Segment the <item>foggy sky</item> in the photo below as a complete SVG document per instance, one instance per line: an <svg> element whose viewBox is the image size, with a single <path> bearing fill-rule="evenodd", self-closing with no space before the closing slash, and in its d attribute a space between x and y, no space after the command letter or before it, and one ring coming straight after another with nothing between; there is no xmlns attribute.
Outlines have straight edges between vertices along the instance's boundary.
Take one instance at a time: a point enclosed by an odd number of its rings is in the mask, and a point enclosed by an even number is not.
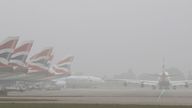
<svg viewBox="0 0 192 108"><path fill-rule="evenodd" d="M35 41L31 54L39 51L45 47L53 46L55 54L54 63L60 59L67 55L75 55L75 60L72 66L73 73L81 73L97 75L102 74L106 75L127 72L129 68L132 68L135 73L140 73L145 72L154 73L161 72L162 60L164 56L166 60L166 67L176 67L185 72L192 69L192 0L0 0L0 40L4 39L8 36L20 36L20 40L19 43L26 40L35 40Z"/></svg>

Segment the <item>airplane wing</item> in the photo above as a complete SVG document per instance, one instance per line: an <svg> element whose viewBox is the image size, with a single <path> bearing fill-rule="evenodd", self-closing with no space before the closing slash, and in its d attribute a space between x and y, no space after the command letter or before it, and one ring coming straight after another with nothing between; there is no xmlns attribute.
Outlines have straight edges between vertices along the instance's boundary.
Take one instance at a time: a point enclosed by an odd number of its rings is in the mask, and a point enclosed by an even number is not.
<svg viewBox="0 0 192 108"><path fill-rule="evenodd" d="M133 80L125 79L105 79L106 81L110 81L123 82L131 84L139 84L141 83L137 80Z"/></svg>
<svg viewBox="0 0 192 108"><path fill-rule="evenodd" d="M140 82L147 85L157 85L158 81L154 81L150 80L152 81L148 80L141 80Z"/></svg>
<svg viewBox="0 0 192 108"><path fill-rule="evenodd" d="M126 84L131 84L138 85L142 87L147 86L152 86L156 87L158 83L157 81L143 80L136 80L122 79L110 79L112 80L106 80L109 81L124 82L122 83Z"/></svg>
<svg viewBox="0 0 192 108"><path fill-rule="evenodd" d="M147 86L157 86L158 85L158 81L146 80L141 80L140 82L141 86L144 86L142 87Z"/></svg>
<svg viewBox="0 0 192 108"><path fill-rule="evenodd" d="M171 85L174 86L182 86L189 87L187 86L192 85L192 80L183 80L181 81L171 81Z"/></svg>

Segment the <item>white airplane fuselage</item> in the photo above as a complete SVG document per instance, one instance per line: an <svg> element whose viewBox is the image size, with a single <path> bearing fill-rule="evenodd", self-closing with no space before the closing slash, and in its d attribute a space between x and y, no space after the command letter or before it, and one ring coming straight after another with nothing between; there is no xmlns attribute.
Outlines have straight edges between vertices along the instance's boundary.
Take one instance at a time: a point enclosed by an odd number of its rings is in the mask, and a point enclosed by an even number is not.
<svg viewBox="0 0 192 108"><path fill-rule="evenodd" d="M159 77L158 84L159 89L169 89L171 85L170 78L169 79L169 74L166 72L162 72Z"/></svg>
<svg viewBox="0 0 192 108"><path fill-rule="evenodd" d="M99 86L104 83L104 80L98 77L90 76L71 76L64 78L62 80L62 78L58 80L56 80L56 82L60 81L60 82L64 81L66 83L66 87L71 88L95 88Z"/></svg>

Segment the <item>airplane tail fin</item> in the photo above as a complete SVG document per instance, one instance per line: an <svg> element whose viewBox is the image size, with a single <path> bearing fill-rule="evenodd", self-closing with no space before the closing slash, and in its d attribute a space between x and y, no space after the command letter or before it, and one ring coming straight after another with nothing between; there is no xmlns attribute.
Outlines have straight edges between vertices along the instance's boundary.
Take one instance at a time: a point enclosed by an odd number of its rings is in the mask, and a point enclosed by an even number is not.
<svg viewBox="0 0 192 108"><path fill-rule="evenodd" d="M69 56L65 58L60 61L55 65L51 67L52 74L53 73L56 75L60 74L59 75L61 74L67 76L71 75L71 65L74 59L74 56Z"/></svg>
<svg viewBox="0 0 192 108"><path fill-rule="evenodd" d="M53 50L52 46L51 48L47 48L38 53L31 57L28 63L29 71L28 71L29 73L34 72L49 72L50 62L52 60L53 56L52 52Z"/></svg>
<svg viewBox="0 0 192 108"><path fill-rule="evenodd" d="M165 58L163 58L162 71L164 74L165 70Z"/></svg>
<svg viewBox="0 0 192 108"><path fill-rule="evenodd" d="M11 56L12 52L13 54L13 50L14 50L17 43L19 39L19 37L8 37L7 39L0 43L0 66L1 68L5 67L9 67L9 60Z"/></svg>
<svg viewBox="0 0 192 108"><path fill-rule="evenodd" d="M23 43L14 50L14 52L13 52L9 62L9 66L10 65L14 67L21 68L26 68L27 67L26 64L26 60L28 56L28 55L31 50L33 43L33 41L27 41Z"/></svg>

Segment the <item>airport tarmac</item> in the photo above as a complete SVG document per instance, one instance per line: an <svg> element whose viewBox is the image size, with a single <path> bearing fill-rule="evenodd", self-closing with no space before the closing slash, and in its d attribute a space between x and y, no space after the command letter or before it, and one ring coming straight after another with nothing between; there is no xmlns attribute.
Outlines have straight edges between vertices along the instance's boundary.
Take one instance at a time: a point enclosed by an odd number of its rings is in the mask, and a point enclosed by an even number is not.
<svg viewBox="0 0 192 108"><path fill-rule="evenodd" d="M155 90L147 88L147 89L138 88L136 89L132 88L114 89L108 89L104 88L100 89L96 88L97 89L67 89L50 91L46 91L44 90L40 91L36 90L30 91L26 91L21 93L19 92L13 92L8 94L8 97L0 97L0 102L3 103L55 103L62 103L93 104L138 104L143 105L141 104L150 105L192 105L192 89L181 89L171 90L173 89L167 90Z"/></svg>

